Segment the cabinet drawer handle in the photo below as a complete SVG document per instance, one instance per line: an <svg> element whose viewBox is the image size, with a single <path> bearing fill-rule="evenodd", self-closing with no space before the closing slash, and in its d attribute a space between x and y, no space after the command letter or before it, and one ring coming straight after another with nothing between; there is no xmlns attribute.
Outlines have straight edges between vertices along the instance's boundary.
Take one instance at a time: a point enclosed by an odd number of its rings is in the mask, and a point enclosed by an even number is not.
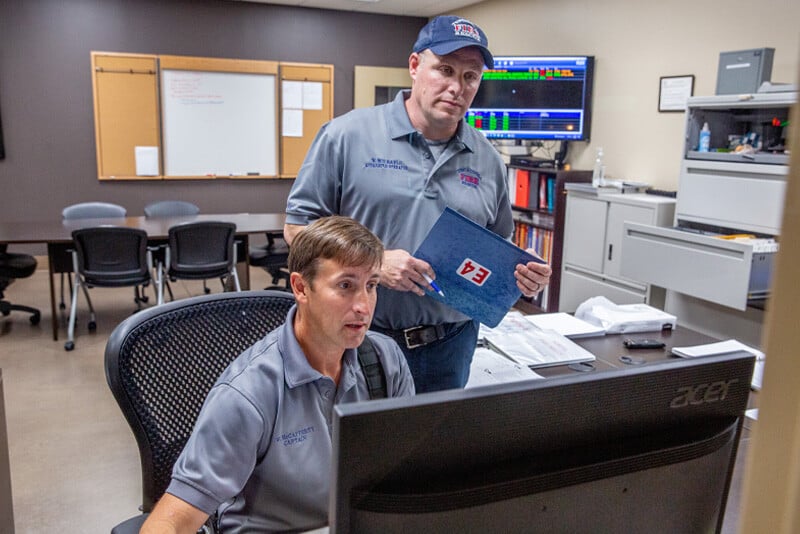
<svg viewBox="0 0 800 534"><path fill-rule="evenodd" d="M609 244L608 251L608 261L610 261L612 260L612 256L613 244Z"/></svg>

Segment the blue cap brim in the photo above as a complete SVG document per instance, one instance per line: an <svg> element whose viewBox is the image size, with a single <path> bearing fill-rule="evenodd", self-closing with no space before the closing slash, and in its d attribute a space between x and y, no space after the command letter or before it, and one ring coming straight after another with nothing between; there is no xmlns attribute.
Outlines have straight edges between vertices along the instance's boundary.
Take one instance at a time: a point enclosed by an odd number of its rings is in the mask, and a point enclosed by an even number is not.
<svg viewBox="0 0 800 534"><path fill-rule="evenodd" d="M439 56L447 55L457 50L471 46L479 49L483 57L486 67L492 70L494 65L492 53L485 47L479 44L460 41L456 41L454 42L444 43L429 47L429 49Z"/></svg>

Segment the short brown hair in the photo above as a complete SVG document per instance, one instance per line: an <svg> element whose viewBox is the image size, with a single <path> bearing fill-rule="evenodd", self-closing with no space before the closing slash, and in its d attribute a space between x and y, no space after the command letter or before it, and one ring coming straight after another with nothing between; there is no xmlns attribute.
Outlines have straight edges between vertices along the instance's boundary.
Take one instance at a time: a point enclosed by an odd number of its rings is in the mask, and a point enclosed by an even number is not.
<svg viewBox="0 0 800 534"><path fill-rule="evenodd" d="M319 259L332 259L344 266L381 266L384 249L382 242L367 228L353 219L345 216L329 216L317 220L301 230L292 241L288 259L288 265L290 272L299 272L310 285L316 277Z"/></svg>

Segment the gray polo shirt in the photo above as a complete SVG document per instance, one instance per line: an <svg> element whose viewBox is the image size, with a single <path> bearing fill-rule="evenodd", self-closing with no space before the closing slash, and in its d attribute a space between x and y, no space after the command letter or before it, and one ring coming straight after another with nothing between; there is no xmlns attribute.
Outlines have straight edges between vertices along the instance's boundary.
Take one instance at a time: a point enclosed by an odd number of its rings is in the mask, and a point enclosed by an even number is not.
<svg viewBox="0 0 800 534"><path fill-rule="evenodd" d="M411 253L416 250L446 205L505 238L510 238L514 229L504 164L499 154L479 131L461 121L456 134L439 158L433 157L423 137L412 126L403 104L409 92L400 92L393 102L380 106L354 110L325 124L316 137L298 174L287 201L287 224L305 225L320 217L336 214L353 217L372 230L384 243L387 249L403 249ZM399 329L418 325L465 321L468 317L431 298L420 297L410 292L399 292L380 287L374 322L378 327Z"/></svg>
<svg viewBox="0 0 800 534"><path fill-rule="evenodd" d="M240 355L222 374L208 396L199 416L193 433L176 463L167 492L210 514L220 509L222 532L254 531L269 532L293 529L306 530L326 524L330 481L332 408L334 404L369 400L367 385L358 363L355 349L345 351L339 387L309 365L291 327L296 310L292 307L285 323ZM385 336L370 331L369 336L383 365L389 397L414 395L414 385L404 357L394 341Z"/></svg>

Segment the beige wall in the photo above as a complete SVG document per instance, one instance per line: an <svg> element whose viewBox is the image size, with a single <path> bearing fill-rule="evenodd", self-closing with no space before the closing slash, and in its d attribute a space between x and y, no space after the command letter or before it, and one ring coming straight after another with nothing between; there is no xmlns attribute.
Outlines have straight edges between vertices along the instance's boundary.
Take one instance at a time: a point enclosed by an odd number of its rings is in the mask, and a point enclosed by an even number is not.
<svg viewBox="0 0 800 534"><path fill-rule="evenodd" d="M608 174L617 178L647 182L662 189L677 189L685 118L682 113L658 113L657 106L660 76L695 75L694 96L714 95L719 52L766 47L775 48L772 82L794 82L798 77L800 2L793 0L765 0L756 3L742 0L714 1L669 0L664 2L619 0L488 0L459 10L458 14L471 19L486 31L494 54L589 54L596 56L596 69L591 143L571 143L569 158L575 169L591 169L596 148L603 146Z"/></svg>

